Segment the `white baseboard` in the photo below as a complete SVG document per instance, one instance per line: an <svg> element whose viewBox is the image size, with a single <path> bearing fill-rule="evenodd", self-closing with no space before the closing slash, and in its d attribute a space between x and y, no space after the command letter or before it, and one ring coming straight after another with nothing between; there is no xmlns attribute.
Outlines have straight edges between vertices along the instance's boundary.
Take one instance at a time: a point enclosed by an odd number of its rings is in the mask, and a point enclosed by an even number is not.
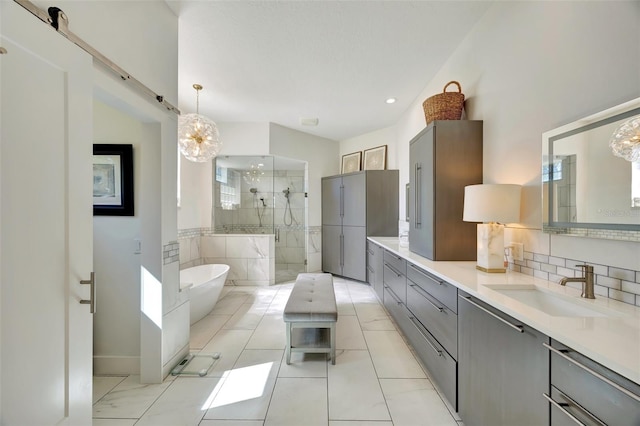
<svg viewBox="0 0 640 426"><path fill-rule="evenodd" d="M135 375L140 374L140 356L93 356L93 375Z"/></svg>

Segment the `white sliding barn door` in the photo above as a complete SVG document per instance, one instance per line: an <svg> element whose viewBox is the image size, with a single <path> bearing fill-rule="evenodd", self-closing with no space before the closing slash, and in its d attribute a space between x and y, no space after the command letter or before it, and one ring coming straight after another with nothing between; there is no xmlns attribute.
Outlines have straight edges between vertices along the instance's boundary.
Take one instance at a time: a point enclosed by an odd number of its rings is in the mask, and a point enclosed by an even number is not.
<svg viewBox="0 0 640 426"><path fill-rule="evenodd" d="M92 61L91 57L12 1L0 1L0 45L8 52L0 56L0 214L1 364L0 425L91 425L92 377L92 318L89 305L79 302L90 297L90 285L81 285L80 281L89 279L92 267Z"/></svg>

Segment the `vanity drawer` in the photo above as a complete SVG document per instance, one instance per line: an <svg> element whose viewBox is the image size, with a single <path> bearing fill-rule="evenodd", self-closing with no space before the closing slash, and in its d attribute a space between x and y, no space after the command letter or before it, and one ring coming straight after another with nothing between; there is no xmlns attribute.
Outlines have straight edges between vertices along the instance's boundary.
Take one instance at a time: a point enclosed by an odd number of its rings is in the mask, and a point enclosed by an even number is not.
<svg viewBox="0 0 640 426"><path fill-rule="evenodd" d="M384 250L384 263L390 266L398 272L406 276L406 263L407 263L405 259L389 251Z"/></svg>
<svg viewBox="0 0 640 426"><path fill-rule="evenodd" d="M419 286L428 293L443 303L454 312L457 313L457 288L451 284L443 280L428 273L417 266L409 262L407 268L407 278Z"/></svg>
<svg viewBox="0 0 640 426"><path fill-rule="evenodd" d="M421 287L409 280L407 282L407 307L424 326L453 357L457 359L457 314L431 295L424 291Z"/></svg>
<svg viewBox="0 0 640 426"><path fill-rule="evenodd" d="M406 277L385 263L384 268L383 279L385 287L389 287L402 302L406 304Z"/></svg>
<svg viewBox="0 0 640 426"><path fill-rule="evenodd" d="M406 325L402 330L410 343L426 367L432 380L439 388L453 407L457 410L457 362L406 308L402 307L407 315Z"/></svg>
<svg viewBox="0 0 640 426"><path fill-rule="evenodd" d="M555 389L551 396L559 404L567 403L566 399L570 399L569 405L563 408L575 415L586 424L597 424L593 417L610 426L621 425L640 425L640 386L556 341L552 341L552 347L562 353L551 350L551 383ZM552 403L552 425L557 423L553 419L558 419L557 424L562 424L563 417L568 415Z"/></svg>

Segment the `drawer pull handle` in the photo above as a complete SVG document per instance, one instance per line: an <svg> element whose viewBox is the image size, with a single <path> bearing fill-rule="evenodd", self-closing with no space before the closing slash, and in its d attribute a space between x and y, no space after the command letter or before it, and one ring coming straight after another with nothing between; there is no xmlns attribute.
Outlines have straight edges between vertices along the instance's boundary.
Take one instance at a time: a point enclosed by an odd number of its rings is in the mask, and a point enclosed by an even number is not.
<svg viewBox="0 0 640 426"><path fill-rule="evenodd" d="M367 250L367 253L371 255L374 255L375 254L374 251L370 250Z"/></svg>
<svg viewBox="0 0 640 426"><path fill-rule="evenodd" d="M572 419L575 423L582 426L586 426L586 425L569 412L563 407L569 405L567 404L562 404L555 401L555 400L545 393L541 395L561 411L567 416Z"/></svg>
<svg viewBox="0 0 640 426"><path fill-rule="evenodd" d="M409 316L410 321L411 321L416 329L422 336L427 342L431 348L435 351L438 356L441 357L443 356L442 352L443 351L436 348L436 347L430 340L422 331L420 327L415 323L415 317L411 316Z"/></svg>
<svg viewBox="0 0 640 426"><path fill-rule="evenodd" d="M472 301L470 297L466 297L461 295L458 296L464 300L478 308L497 319L512 328L521 333L523 333L524 329L522 325L515 325L506 320Z"/></svg>
<svg viewBox="0 0 640 426"><path fill-rule="evenodd" d="M388 291L389 294L394 300L398 305L402 305L404 303L401 301L397 298L396 297L393 292L389 286L385 286L385 287Z"/></svg>
<svg viewBox="0 0 640 426"><path fill-rule="evenodd" d="M417 292L422 294L425 299L437 310L442 313L444 310L444 308L437 305L431 301L427 292L422 289L422 288L415 284L410 284L410 287L414 287Z"/></svg>
<svg viewBox="0 0 640 426"><path fill-rule="evenodd" d="M386 263L385 262L385 266L387 266L398 278L402 277L402 274L398 273L390 264Z"/></svg>
<svg viewBox="0 0 640 426"><path fill-rule="evenodd" d="M580 368L587 372L623 393L638 402L640 402L640 396L635 394L623 387L612 381L606 377L568 356L564 353L548 344L543 342L543 346Z"/></svg>
<svg viewBox="0 0 640 426"><path fill-rule="evenodd" d="M543 397L544 397L555 406L561 410L565 414L577 423L581 425L585 425L582 422L565 409L564 407L575 406L595 423L601 426L605 426L607 425L594 416L587 410L574 400L561 391L557 389L556 390L563 398L570 402L569 403L557 402L552 397L545 393L543 393Z"/></svg>
<svg viewBox="0 0 640 426"><path fill-rule="evenodd" d="M426 274L424 271L412 264L409 264L409 266L419 273L425 276L425 277L441 286L444 285L444 282L440 280L435 279L432 277Z"/></svg>

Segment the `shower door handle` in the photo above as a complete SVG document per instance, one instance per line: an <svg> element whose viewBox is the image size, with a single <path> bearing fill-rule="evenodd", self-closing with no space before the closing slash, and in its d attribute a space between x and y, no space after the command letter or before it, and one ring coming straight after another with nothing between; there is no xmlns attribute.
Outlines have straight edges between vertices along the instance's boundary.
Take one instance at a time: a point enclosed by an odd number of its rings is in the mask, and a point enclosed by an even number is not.
<svg viewBox="0 0 640 426"><path fill-rule="evenodd" d="M90 285L90 299L83 299L78 302L81 304L90 304L90 312L91 314L95 313L95 273L91 271L89 280L80 280L79 283L82 284L86 284Z"/></svg>

